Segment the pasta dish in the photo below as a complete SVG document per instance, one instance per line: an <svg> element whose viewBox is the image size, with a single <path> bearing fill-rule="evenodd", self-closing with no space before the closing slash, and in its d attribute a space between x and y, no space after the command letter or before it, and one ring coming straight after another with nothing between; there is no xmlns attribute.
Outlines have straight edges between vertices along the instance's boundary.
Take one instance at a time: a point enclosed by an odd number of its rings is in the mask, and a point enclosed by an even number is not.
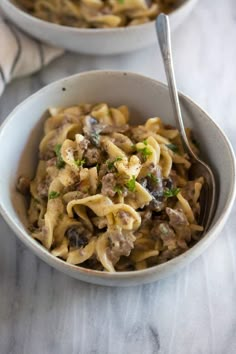
<svg viewBox="0 0 236 354"><path fill-rule="evenodd" d="M159 13L163 12L168 13L176 7L177 0L14 0L24 10L36 17L46 21L62 25L83 28L110 28L126 26L131 26L146 23L156 18Z"/></svg>
<svg viewBox="0 0 236 354"><path fill-rule="evenodd" d="M184 151L178 130L169 125L165 125L160 118L156 117L147 119L144 125L129 125L129 111L126 105L114 109L105 103L95 104L83 104L67 108L49 108L50 117L45 121L44 134L39 146L39 160L35 178L31 181L24 177L19 178L17 187L19 191L30 196L30 203L28 212L29 226L32 237L38 241L55 256L60 258L71 264L97 270L112 272L144 269L167 261L186 251L200 239L203 228L198 223L200 208L199 198L204 179L189 180L188 173L192 161ZM198 149L189 129L187 133L192 147L197 154Z"/></svg>

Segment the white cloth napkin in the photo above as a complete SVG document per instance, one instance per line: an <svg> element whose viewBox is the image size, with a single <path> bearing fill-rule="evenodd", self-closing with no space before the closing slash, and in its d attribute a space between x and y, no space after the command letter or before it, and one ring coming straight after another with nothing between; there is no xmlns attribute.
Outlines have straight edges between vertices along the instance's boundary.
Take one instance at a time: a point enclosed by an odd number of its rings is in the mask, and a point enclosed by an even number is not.
<svg viewBox="0 0 236 354"><path fill-rule="evenodd" d="M55 58L59 56L63 53L63 50L46 45L26 35L4 18L0 11L0 95L2 94L7 83L8 83L15 78L31 74L39 70Z"/></svg>

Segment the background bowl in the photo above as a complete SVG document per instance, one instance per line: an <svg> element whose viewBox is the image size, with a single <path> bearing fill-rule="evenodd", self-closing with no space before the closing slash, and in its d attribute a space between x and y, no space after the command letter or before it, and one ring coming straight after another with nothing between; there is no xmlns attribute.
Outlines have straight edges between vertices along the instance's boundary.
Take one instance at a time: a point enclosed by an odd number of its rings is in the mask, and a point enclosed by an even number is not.
<svg viewBox="0 0 236 354"><path fill-rule="evenodd" d="M22 174L33 177L37 163L37 157L39 141L42 136L43 115L49 106L68 106L83 102L95 103L100 102L106 102L110 105L118 106L122 104L127 104L131 111L131 123L144 123L148 117L159 116L167 123L175 125L167 87L160 83L151 79L137 74L118 72L95 71L76 75L58 81L42 89L19 105L10 115L0 129L0 159L1 163L0 186L0 210L4 218L22 241L36 254L50 265L71 276L88 282L105 285L120 286L125 286L151 282L167 276L183 267L203 252L210 243L214 240L226 221L232 206L235 194L235 163L234 156L231 146L223 132L199 106L181 93L180 97L185 125L193 129L195 135L200 144L204 159L213 167L216 178L219 195L215 216L210 230L199 243L183 254L166 263L144 270L130 272L110 273L90 270L71 265L53 256L29 235L26 226L26 206L24 197L15 191L17 177Z"/></svg>
<svg viewBox="0 0 236 354"><path fill-rule="evenodd" d="M1 8L9 19L23 30L33 36L50 44L69 50L86 54L94 54L98 55L115 54L137 50L152 45L156 40L155 26L153 21L146 24L135 26L112 29L82 29L63 26L40 20L26 13L13 4L10 0L0 0ZM179 8L174 11L170 14L170 22L172 31L178 27L190 13L197 1L198 0L180 0L182 3Z"/></svg>

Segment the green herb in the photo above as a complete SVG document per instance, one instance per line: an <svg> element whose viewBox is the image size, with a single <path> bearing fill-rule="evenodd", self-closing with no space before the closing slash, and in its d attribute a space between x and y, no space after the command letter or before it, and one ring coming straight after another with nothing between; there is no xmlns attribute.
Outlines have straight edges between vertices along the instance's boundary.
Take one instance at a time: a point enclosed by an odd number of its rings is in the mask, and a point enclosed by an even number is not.
<svg viewBox="0 0 236 354"><path fill-rule="evenodd" d="M60 169L64 167L65 165L65 163L61 155L61 146L62 146L61 144L57 144L54 149L54 150L56 154L57 159L56 164L57 168Z"/></svg>
<svg viewBox="0 0 236 354"><path fill-rule="evenodd" d="M114 166L114 163L111 161L107 161L107 166L110 171Z"/></svg>
<svg viewBox="0 0 236 354"><path fill-rule="evenodd" d="M51 199L53 199L58 198L60 195L61 194L55 191L51 191L48 196L49 201Z"/></svg>
<svg viewBox="0 0 236 354"><path fill-rule="evenodd" d="M136 187L136 181L135 176L131 176L133 177L126 183L126 185L129 191L134 192Z"/></svg>
<svg viewBox="0 0 236 354"><path fill-rule="evenodd" d="M170 143L171 144L166 144L167 147L175 153L178 153L179 151L178 147L174 144Z"/></svg>
<svg viewBox="0 0 236 354"><path fill-rule="evenodd" d="M138 148L137 151L140 152L145 161L146 161L147 157L151 155L152 155L152 151L146 146L143 148Z"/></svg>
<svg viewBox="0 0 236 354"><path fill-rule="evenodd" d="M171 189L167 189L164 191L164 195L166 198L173 197L177 196L177 195L180 191L180 189L178 188L173 188Z"/></svg>
<svg viewBox="0 0 236 354"><path fill-rule="evenodd" d="M151 182L157 183L155 184L160 183L161 179L156 177L153 173L148 173L147 176L148 177L153 181Z"/></svg>
<svg viewBox="0 0 236 354"><path fill-rule="evenodd" d="M81 160L74 160L74 162L76 165L76 166L80 167L84 167L82 166L86 163L85 159Z"/></svg>
<svg viewBox="0 0 236 354"><path fill-rule="evenodd" d="M124 4L125 0L117 0L120 4Z"/></svg>
<svg viewBox="0 0 236 354"><path fill-rule="evenodd" d="M117 185L117 186L114 187L114 191L120 195L124 192L123 191L122 187L121 187Z"/></svg>
<svg viewBox="0 0 236 354"><path fill-rule="evenodd" d="M114 168L114 163L118 161L121 161L122 159L122 157L117 157L112 161L107 161L107 166L110 171L112 168Z"/></svg>
<svg viewBox="0 0 236 354"><path fill-rule="evenodd" d="M147 140L146 138L143 142L143 144L147 146L148 142L147 144Z"/></svg>

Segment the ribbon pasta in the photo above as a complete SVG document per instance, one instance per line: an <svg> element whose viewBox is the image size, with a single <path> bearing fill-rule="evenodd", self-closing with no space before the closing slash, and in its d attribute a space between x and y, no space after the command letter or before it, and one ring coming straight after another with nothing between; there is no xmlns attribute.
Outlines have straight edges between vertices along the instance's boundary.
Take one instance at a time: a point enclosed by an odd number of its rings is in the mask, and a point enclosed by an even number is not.
<svg viewBox="0 0 236 354"><path fill-rule="evenodd" d="M32 15L46 21L62 25L83 28L112 28L124 26L130 26L142 24L154 20L159 13L163 12L168 13L175 9L177 4L177 0L151 0L149 1L143 0L69 0L65 1L61 0L15 0L23 9Z"/></svg>
<svg viewBox="0 0 236 354"><path fill-rule="evenodd" d="M129 111L125 105L114 109L104 102L96 105L84 104L67 108L49 108L50 117L46 121L44 127L44 135L39 146L39 161L35 177L30 183L29 191L31 199L28 211L31 235L54 255L69 263L107 272L143 269L166 261L184 252L194 244L201 236L202 226L198 224L200 209L199 199L204 181L202 177L192 181L188 179L188 172L192 161L184 151L178 130L164 124L160 118L154 117L147 120L144 125L134 126L128 125ZM25 191L24 178L21 176L18 190ZM99 4L99 0L90 0L90 4ZM187 133L191 140L191 132ZM139 6L144 5L141 0Z"/></svg>

